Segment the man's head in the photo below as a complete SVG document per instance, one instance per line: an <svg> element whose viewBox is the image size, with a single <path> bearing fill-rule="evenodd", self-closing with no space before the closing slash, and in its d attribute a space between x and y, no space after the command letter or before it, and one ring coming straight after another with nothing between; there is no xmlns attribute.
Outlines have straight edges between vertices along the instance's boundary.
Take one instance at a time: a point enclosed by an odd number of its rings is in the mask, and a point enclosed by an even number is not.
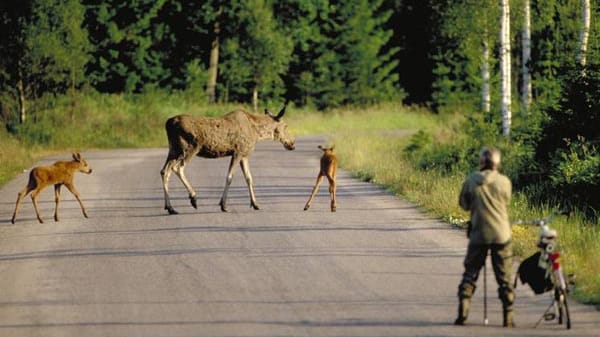
<svg viewBox="0 0 600 337"><path fill-rule="evenodd" d="M479 158L479 162L480 170L487 170L485 169L493 170L497 169L500 163L501 159L500 151L498 149L491 147L485 147L480 151Z"/></svg>

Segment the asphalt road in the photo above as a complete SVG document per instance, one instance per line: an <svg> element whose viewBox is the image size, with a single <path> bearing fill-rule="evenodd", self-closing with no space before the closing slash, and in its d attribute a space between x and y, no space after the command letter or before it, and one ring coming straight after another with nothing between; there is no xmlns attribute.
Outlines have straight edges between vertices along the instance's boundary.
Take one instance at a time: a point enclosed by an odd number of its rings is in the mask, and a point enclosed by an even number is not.
<svg viewBox="0 0 600 337"><path fill-rule="evenodd" d="M192 208L182 185L174 174L171 181L172 204L181 214L169 216L163 208L163 195L159 172L166 156L166 149L95 151L82 153L95 171L90 175L78 175L75 180L90 218L84 219L75 199L64 189L60 223L53 222L53 188L46 189L40 196L40 209L47 223L38 224L29 198L24 199L16 225L9 223L17 193L25 185L28 174L23 173L0 189L0 336L141 336L596 336L600 336L600 313L591 307L572 303L573 330L568 331L554 323L543 322L537 328L533 327L551 301L547 295L536 296L525 286L517 287L516 329L509 330L501 328L501 307L492 276L488 277L489 326L483 325L481 280L466 327L455 327L456 295L466 244L464 233L424 214L418 208L373 185L358 181L342 171L338 179L338 212L330 213L326 185L322 186L309 211L302 211L317 175L320 138L300 138L295 151L286 151L279 143L261 142L250 160L260 211L250 210L247 189L238 168L230 193L229 213L221 213L218 204L229 159L194 159L186 173L199 194L198 210ZM71 157L65 153L38 163L43 164Z"/></svg>

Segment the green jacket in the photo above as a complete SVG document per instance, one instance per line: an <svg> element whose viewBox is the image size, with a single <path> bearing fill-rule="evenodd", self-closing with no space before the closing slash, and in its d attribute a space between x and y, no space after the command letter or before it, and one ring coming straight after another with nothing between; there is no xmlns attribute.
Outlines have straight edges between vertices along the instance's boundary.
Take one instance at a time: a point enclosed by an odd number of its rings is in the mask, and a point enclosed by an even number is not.
<svg viewBox="0 0 600 337"><path fill-rule="evenodd" d="M469 244L503 244L509 242L512 236L508 213L508 206L510 202L512 190L512 186L510 180L505 176L494 170L476 171L469 175L463 184L459 199L459 203L462 208L470 212L471 230L469 237Z"/></svg>

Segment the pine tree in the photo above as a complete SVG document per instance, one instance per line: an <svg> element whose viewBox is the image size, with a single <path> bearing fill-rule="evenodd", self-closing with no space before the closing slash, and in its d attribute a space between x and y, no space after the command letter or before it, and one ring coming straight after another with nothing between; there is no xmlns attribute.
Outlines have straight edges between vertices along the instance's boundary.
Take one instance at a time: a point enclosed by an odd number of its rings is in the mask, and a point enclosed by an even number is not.
<svg viewBox="0 0 600 337"><path fill-rule="evenodd" d="M227 33L223 38L222 60L220 68L227 92L226 96L228 100L230 95L234 95L239 99L246 101L249 97L257 110L259 93L266 98L276 98L284 93L284 87L281 77L287 70L292 50L292 43L290 38L284 35L273 15L272 7L266 0L250 0L240 2L228 9L229 13L235 16L228 22Z"/></svg>
<svg viewBox="0 0 600 337"><path fill-rule="evenodd" d="M15 86L19 108L19 119L21 123L26 121L26 103L28 99L48 93L63 93L69 88L73 89L85 80L84 71L85 67L90 58L91 45L88 39L87 31L82 27L85 11L84 7L76 0L59 1L55 0L34 0L32 1L10 1L3 4L2 18L3 32L7 33L0 44L0 51L2 58L2 65L5 81Z"/></svg>
<svg viewBox="0 0 600 337"><path fill-rule="evenodd" d="M170 77L172 70L164 63L172 49L173 37L168 26L159 15L165 6L167 0L142 0L134 2L124 2L116 0L107 0L98 5L87 4L90 10L87 23L93 43L97 46L94 59L90 67L90 76L101 91L116 92L130 92L141 91L146 84L159 84Z"/></svg>

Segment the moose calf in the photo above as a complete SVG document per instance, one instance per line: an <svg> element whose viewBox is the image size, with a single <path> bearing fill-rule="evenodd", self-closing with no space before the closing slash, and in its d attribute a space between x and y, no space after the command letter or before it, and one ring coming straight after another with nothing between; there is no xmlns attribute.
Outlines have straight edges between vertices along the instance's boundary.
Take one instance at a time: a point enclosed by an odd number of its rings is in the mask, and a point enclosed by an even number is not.
<svg viewBox="0 0 600 337"><path fill-rule="evenodd" d="M55 193L55 208L54 219L58 222L58 210L61 186L65 185L70 192L75 196L81 207L84 217L88 217L86 211L79 194L74 185L73 180L75 172L91 173L92 169L79 153L73 153L73 161L58 161L49 166L39 166L32 169L30 173L28 184L18 195L14 212L11 221L14 225L21 200L28 194L32 192L31 196L37 217L40 223L44 223L39 212L37 202L37 197L42 190L49 185L54 185Z"/></svg>
<svg viewBox="0 0 600 337"><path fill-rule="evenodd" d="M327 177L329 184L329 190L331 201L331 212L335 212L337 207L336 200L336 184L337 166L338 162L336 157L333 151L335 146L327 148L320 146L317 147L323 151L323 155L320 160L320 170L317 177L316 183L308 200L304 208L305 211L308 210L317 191L323 179L323 177Z"/></svg>

